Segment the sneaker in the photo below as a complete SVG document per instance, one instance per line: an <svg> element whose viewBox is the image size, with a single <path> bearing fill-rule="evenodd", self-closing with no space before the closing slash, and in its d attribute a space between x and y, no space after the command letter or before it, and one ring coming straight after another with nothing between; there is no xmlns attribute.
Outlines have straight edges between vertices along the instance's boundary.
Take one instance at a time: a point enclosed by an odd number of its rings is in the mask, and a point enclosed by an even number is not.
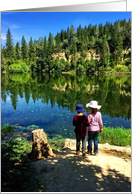
<svg viewBox="0 0 132 194"><path fill-rule="evenodd" d="M93 154L87 151L86 153L90 155L91 155Z"/></svg>
<svg viewBox="0 0 132 194"><path fill-rule="evenodd" d="M79 152L76 152L76 155L79 155Z"/></svg>
<svg viewBox="0 0 132 194"><path fill-rule="evenodd" d="M99 155L95 153L94 156L98 156Z"/></svg>
<svg viewBox="0 0 132 194"><path fill-rule="evenodd" d="M83 156L85 156L87 154L83 152Z"/></svg>

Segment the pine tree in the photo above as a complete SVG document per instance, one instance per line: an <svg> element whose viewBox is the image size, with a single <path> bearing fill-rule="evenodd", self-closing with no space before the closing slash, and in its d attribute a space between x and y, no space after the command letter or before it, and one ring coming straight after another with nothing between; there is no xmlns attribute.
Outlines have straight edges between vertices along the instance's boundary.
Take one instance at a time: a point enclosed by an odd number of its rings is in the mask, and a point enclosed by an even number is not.
<svg viewBox="0 0 132 194"><path fill-rule="evenodd" d="M31 61L35 61L36 57L35 47L33 43L32 37L31 36L29 43L29 58Z"/></svg>
<svg viewBox="0 0 132 194"><path fill-rule="evenodd" d="M22 44L21 48L21 52L22 58L23 60L28 58L28 49L26 41L24 37L23 35L21 43Z"/></svg>
<svg viewBox="0 0 132 194"><path fill-rule="evenodd" d="M20 47L20 43L18 42L17 41L15 49L16 53L16 59L19 60L21 59Z"/></svg>
<svg viewBox="0 0 132 194"><path fill-rule="evenodd" d="M6 57L9 58L14 58L15 56L14 55L13 42L12 36L9 28L6 35Z"/></svg>
<svg viewBox="0 0 132 194"><path fill-rule="evenodd" d="M61 37L60 33L57 33L56 38L55 36L56 44L56 51L60 52L61 46Z"/></svg>
<svg viewBox="0 0 132 194"><path fill-rule="evenodd" d="M104 65L102 66L106 67L106 62L105 64L106 60L106 56L108 51L108 44L106 38L106 36L103 36L102 45L100 59L101 57L100 62L101 62L101 66Z"/></svg>
<svg viewBox="0 0 132 194"><path fill-rule="evenodd" d="M47 49L48 43L45 35L44 40L43 53L43 59L46 59L47 55Z"/></svg>

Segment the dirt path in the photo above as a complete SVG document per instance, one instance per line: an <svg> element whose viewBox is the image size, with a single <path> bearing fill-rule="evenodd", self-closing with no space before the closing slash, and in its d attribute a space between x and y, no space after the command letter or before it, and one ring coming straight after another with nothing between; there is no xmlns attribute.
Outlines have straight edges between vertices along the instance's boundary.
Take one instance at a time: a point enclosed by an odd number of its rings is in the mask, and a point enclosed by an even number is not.
<svg viewBox="0 0 132 194"><path fill-rule="evenodd" d="M55 151L56 156L52 158L39 160L32 163L34 167L34 173L35 177L39 182L40 185L44 185L44 188L42 189L36 187L28 189L30 191L51 192L131 192L131 148L126 148L127 152L127 157L124 153L124 148L114 146L110 148L109 144L99 145L99 156L90 155L82 156L82 154L78 155L75 154L75 141L73 140L72 142L66 141L65 148L61 151Z"/></svg>

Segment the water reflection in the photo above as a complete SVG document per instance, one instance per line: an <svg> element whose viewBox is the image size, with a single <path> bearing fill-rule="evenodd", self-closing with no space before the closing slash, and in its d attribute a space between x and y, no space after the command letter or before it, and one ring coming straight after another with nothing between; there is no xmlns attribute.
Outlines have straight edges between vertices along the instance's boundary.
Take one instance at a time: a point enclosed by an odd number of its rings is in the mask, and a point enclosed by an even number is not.
<svg viewBox="0 0 132 194"><path fill-rule="evenodd" d="M103 75L97 76L85 76L87 75L79 76L65 75L31 74L25 73L27 74L2 74L1 77L1 124L7 123L12 124L18 123L22 126L28 126L34 124L38 126L43 128L48 129L48 132L56 133L57 130L63 129L63 133L67 134L67 129L69 134L73 135L72 119L75 114L75 108L76 104L81 103L84 107L86 111L85 113L90 110L85 108L86 103L90 102L92 100L97 100L98 104L102 105L101 111L105 125L106 126L122 126L130 129L131 107L131 76L126 75L124 76L108 76Z"/></svg>

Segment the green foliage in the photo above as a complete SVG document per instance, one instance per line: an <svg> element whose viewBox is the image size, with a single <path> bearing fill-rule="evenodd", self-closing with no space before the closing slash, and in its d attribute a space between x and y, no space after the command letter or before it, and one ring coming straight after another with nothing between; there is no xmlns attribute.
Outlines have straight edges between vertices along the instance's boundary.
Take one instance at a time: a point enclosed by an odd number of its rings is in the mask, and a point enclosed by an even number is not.
<svg viewBox="0 0 132 194"><path fill-rule="evenodd" d="M54 37L50 31L48 39L40 37L39 40L33 40L31 36L28 46L24 36L22 37L21 44L21 49L19 41L14 48L13 41L10 29L8 29L6 37L6 48L2 47L1 58L1 68L2 72L6 70L6 71L13 72L23 72L20 66L12 68L11 67L9 71L9 66L15 64L20 64L22 59L30 69L24 66L24 72L30 71L37 72L58 72L74 70L76 66L72 64L72 61L76 61L78 65L83 65L87 73L99 73L107 71L112 68L111 72L116 72L115 67L120 64L127 66L131 63L131 53L130 49L131 41L131 19L127 22L123 20L121 21L117 21L113 24L107 23L103 26L102 24L92 26L91 24L87 27L82 28L80 24L77 29L77 33L74 26L68 27L67 30L62 30ZM87 51L89 52L93 51L101 57L99 63L95 62L85 63ZM57 54L64 53L67 60L67 62L60 60L59 61L59 57L55 59L56 63L60 61L63 65L63 67L59 64L54 63L53 55ZM123 50L129 49L128 52L123 55ZM124 66L121 71L121 73L124 68L125 73L128 70ZM130 72L130 65L128 69ZM122 58L124 60L122 63Z"/></svg>
<svg viewBox="0 0 132 194"><path fill-rule="evenodd" d="M83 66L84 66L85 62L85 61L84 57L81 57L79 58L77 63Z"/></svg>
<svg viewBox="0 0 132 194"><path fill-rule="evenodd" d="M47 140L51 148L55 150L62 150L62 149L64 146L65 142L65 138L64 138L60 135L56 134L53 138L49 139L51 138L47 138Z"/></svg>
<svg viewBox="0 0 132 194"><path fill-rule="evenodd" d="M7 71L13 73L13 72L18 73L23 73L24 71L24 70L21 66L20 64L13 64L9 66L7 70L6 68Z"/></svg>
<svg viewBox="0 0 132 194"><path fill-rule="evenodd" d="M59 60L58 63L57 61L54 65L55 71L56 72L60 73L62 71L63 65Z"/></svg>
<svg viewBox="0 0 132 194"><path fill-rule="evenodd" d="M32 170L32 166L27 163L31 161L29 159L27 155L27 154L31 152L32 144L31 145L28 141L22 140L21 141L19 137L18 139L13 139L5 141L1 144L1 177L2 179L1 184L2 186L1 190L4 191L21 191L25 188L32 184L31 178ZM17 164L19 165L14 165Z"/></svg>
<svg viewBox="0 0 132 194"><path fill-rule="evenodd" d="M72 61L71 64L71 69L74 70L76 69L77 63L74 61Z"/></svg>
<svg viewBox="0 0 132 194"><path fill-rule="evenodd" d="M3 139L5 134L12 133L14 132L14 127L12 126L10 126L7 124L3 126L1 126L1 138Z"/></svg>
<svg viewBox="0 0 132 194"><path fill-rule="evenodd" d="M68 71L70 70L70 64L67 60L65 63L65 70Z"/></svg>
<svg viewBox="0 0 132 194"><path fill-rule="evenodd" d="M24 71L24 72L28 72L30 70L28 66L27 66L25 62L23 62L22 61L21 66Z"/></svg>
<svg viewBox="0 0 132 194"><path fill-rule="evenodd" d="M130 65L129 63L128 68L131 73L131 64Z"/></svg>
<svg viewBox="0 0 132 194"><path fill-rule="evenodd" d="M78 74L81 73L85 72L86 69L85 69L83 65L79 64L77 68L77 72Z"/></svg>
<svg viewBox="0 0 132 194"><path fill-rule="evenodd" d="M116 72L129 72L129 68L127 66L123 65L116 65L118 66L114 66L116 67L114 68Z"/></svg>
<svg viewBox="0 0 132 194"><path fill-rule="evenodd" d="M127 129L127 130L123 128L117 127L119 128L103 127L103 131L99 136L98 141L99 139L99 143L109 143L110 145L123 146L127 146L127 145L131 146L131 129Z"/></svg>

